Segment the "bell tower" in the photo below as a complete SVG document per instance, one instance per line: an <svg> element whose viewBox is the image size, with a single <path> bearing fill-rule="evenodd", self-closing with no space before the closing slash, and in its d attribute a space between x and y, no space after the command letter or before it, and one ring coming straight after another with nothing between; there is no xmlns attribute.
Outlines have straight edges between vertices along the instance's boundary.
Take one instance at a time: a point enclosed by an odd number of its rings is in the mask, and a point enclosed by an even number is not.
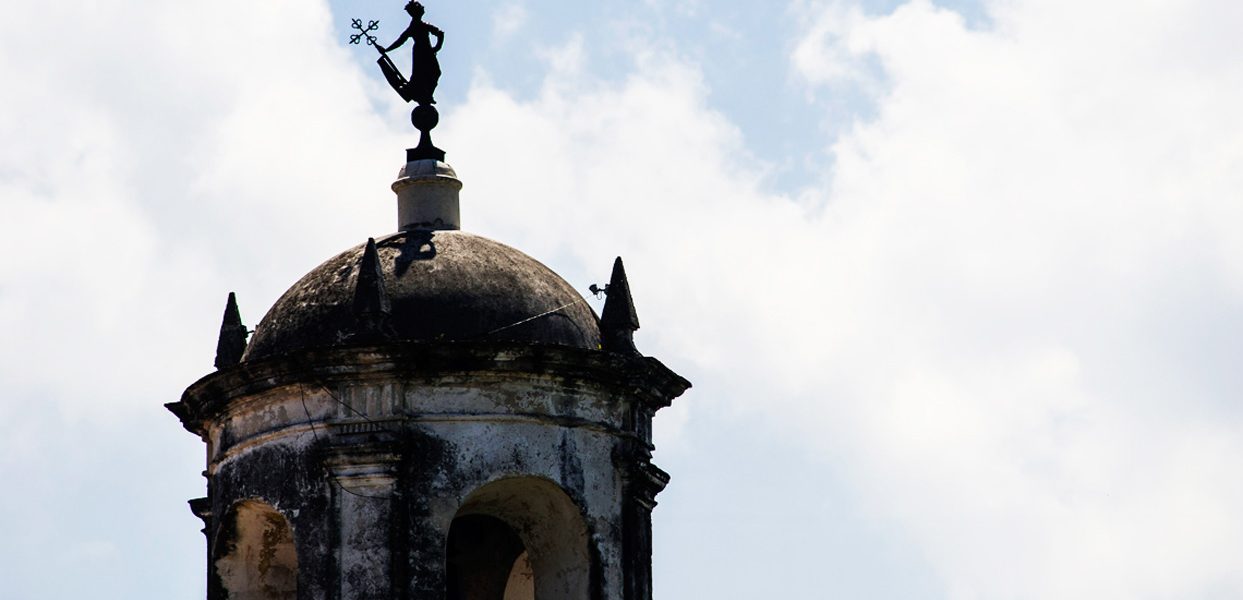
<svg viewBox="0 0 1243 600"><path fill-rule="evenodd" d="M169 408L206 446L206 496L190 501L206 536L208 600L530 600L651 600L651 510L670 477L652 463L652 416L691 386L689 382L635 348L632 333L640 326L622 260L615 260L601 317L597 317L582 295L540 262L504 244L463 231L458 199L462 183L429 138L436 119L432 96L440 68L434 63L445 33L422 21L423 6L410 2L411 25L391 47L378 47L382 72L402 97L418 103L413 120L422 133L392 185L398 204L397 232L376 236L329 259L293 284L249 333L232 293L227 300L213 372L191 385ZM413 40L414 72L407 81L388 59L387 52Z"/></svg>

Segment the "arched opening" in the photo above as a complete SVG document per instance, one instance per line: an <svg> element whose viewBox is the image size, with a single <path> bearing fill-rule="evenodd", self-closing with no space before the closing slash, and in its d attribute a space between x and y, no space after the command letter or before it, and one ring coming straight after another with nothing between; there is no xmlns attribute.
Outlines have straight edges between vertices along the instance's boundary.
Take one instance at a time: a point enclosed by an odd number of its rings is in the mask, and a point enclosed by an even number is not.
<svg viewBox="0 0 1243 600"><path fill-rule="evenodd" d="M578 507L562 489L550 481L526 477L505 479L484 485L468 497L451 523L447 546L446 579L448 600L579 600L590 597L590 565L587 528Z"/></svg>
<svg viewBox="0 0 1243 600"><path fill-rule="evenodd" d="M480 514L461 516L453 521L448 539L446 563L447 600L509 600L522 597L517 589L531 586L528 581L511 581L519 558L526 556L526 549L518 535L503 521L495 517Z"/></svg>
<svg viewBox="0 0 1243 600"><path fill-rule="evenodd" d="M292 528L284 516L268 505L255 501L247 501L233 507L226 520L215 552L214 568L225 598L232 600L295 600L297 595L298 564Z"/></svg>

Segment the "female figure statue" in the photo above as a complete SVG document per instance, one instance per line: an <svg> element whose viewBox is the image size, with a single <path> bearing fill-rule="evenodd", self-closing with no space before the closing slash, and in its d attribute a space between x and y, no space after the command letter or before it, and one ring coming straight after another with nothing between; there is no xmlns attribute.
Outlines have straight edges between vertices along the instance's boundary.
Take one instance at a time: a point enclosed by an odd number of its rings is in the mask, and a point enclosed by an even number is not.
<svg viewBox="0 0 1243 600"><path fill-rule="evenodd" d="M399 47L407 41L413 39L412 66L409 82L403 90L399 90L407 100L412 100L421 105L434 104L433 94L437 85L441 72L436 55L443 43L443 32L438 28L421 20L426 11L418 1L411 1L403 7L412 18L411 23L393 43L382 51L386 53ZM429 36L435 36L436 42L432 46Z"/></svg>

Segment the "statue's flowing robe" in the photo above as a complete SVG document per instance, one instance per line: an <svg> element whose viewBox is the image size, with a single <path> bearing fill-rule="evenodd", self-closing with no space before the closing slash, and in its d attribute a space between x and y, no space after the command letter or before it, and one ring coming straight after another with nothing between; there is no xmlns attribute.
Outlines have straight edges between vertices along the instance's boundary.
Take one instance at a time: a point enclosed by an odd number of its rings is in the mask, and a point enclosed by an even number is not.
<svg viewBox="0 0 1243 600"><path fill-rule="evenodd" d="M433 95L438 83L441 72L434 47L430 41L431 26L421 21L412 23L408 31L413 42L411 75L409 79L410 95L418 104L429 104L434 103Z"/></svg>

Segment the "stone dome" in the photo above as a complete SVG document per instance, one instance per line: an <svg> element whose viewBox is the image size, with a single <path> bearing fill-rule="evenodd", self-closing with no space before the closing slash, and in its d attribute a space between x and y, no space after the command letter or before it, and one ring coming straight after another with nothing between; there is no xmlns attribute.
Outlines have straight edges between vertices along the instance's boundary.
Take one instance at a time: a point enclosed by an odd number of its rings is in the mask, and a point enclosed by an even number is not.
<svg viewBox="0 0 1243 600"><path fill-rule="evenodd" d="M480 236L453 230L412 230L376 239L379 269L391 308L385 333L392 340L429 341L501 341L598 349L601 340L599 319L580 294L548 267L514 248ZM286 291L259 323L241 360L251 361L307 349L345 345L357 341L361 324L353 303L366 244L360 244L321 264Z"/></svg>

